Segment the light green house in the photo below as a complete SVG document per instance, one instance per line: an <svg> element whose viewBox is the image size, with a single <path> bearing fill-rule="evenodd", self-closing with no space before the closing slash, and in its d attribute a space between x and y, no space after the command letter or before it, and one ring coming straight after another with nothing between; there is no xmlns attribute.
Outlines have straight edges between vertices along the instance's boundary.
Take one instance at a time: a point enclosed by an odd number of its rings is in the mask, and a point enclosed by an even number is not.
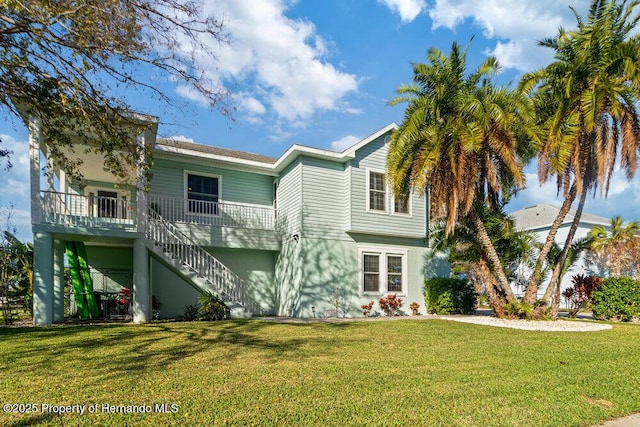
<svg viewBox="0 0 640 427"><path fill-rule="evenodd" d="M99 156L85 153L82 170L85 180L82 185L68 179L65 173L46 159L46 134L35 119L29 119L31 164L32 217L35 250L34 271L34 324L43 325L61 321L64 315L63 274L65 241L85 242L94 289L107 295L131 287L133 321L150 321L152 296L162 304L161 317L179 317L188 305L196 304L199 293L209 291L224 297L234 317L269 315L304 317L362 316L360 306L390 293L403 297L407 305L416 300L424 311L423 284L426 272L428 218L426 197L416 194L392 195L384 175L389 135L397 125L389 125L340 153L297 145L292 146L279 159L181 141L156 139L157 122L150 118L148 130L131 143L150 148L153 156L152 179L148 184L140 170L132 170L128 183L118 183L105 170ZM49 164L46 181L40 178L42 162Z"/></svg>

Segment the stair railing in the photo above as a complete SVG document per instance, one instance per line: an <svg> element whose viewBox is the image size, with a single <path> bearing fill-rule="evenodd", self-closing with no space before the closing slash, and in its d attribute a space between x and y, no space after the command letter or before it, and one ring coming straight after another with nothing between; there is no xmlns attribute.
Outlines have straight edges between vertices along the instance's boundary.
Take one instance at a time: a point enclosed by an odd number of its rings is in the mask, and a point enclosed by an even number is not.
<svg viewBox="0 0 640 427"><path fill-rule="evenodd" d="M230 300L242 305L247 311L249 302L246 291L247 287L245 281L200 246L188 236L171 223L162 218L159 214L152 210L149 215L146 237L171 257L205 280L210 287L206 291L225 296Z"/></svg>

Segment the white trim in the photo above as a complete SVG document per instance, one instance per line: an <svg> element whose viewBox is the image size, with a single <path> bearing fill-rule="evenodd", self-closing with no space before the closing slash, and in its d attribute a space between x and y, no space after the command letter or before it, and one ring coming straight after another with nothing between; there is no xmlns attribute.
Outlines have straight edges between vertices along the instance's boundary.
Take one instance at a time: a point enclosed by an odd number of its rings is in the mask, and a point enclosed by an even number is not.
<svg viewBox="0 0 640 427"><path fill-rule="evenodd" d="M391 293L395 293L399 296L406 296L408 292L408 249L389 246L378 246L358 245L358 272L359 296L382 296ZM364 291L364 267L363 263L364 255L375 255L379 256L379 287L378 292ZM397 256L402 258L402 282L401 291L388 291L388 266L387 262L388 256Z"/></svg>
<svg viewBox="0 0 640 427"><path fill-rule="evenodd" d="M351 156L355 156L355 152L359 149L388 132L398 129L398 125L393 122L383 128L379 130L355 144L343 151L342 154Z"/></svg>
<svg viewBox="0 0 640 427"><path fill-rule="evenodd" d="M188 175L200 176L204 177L215 178L218 180L218 199L217 203L223 203L222 194L222 176L220 175L203 172L194 171L183 169L184 198L185 202L184 207L184 215L213 216L217 217L221 214L219 206L218 206L216 214L210 214L194 212L190 212L188 208L189 204L188 191Z"/></svg>
<svg viewBox="0 0 640 427"><path fill-rule="evenodd" d="M389 211L388 201L388 197L390 190L386 178L386 171L367 167L365 168L366 174L366 212L370 213L388 215ZM384 204L384 210L376 210L370 208L370 177L371 173L383 174L384 187L385 189Z"/></svg>

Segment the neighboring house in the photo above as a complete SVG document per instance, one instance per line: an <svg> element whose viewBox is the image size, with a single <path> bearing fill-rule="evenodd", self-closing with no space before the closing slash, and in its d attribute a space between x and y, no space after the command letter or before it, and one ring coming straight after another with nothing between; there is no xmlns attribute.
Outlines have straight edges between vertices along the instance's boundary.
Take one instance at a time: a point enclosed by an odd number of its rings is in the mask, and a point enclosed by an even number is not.
<svg viewBox="0 0 640 427"><path fill-rule="evenodd" d="M537 239L540 243L544 243L547 237L552 224L561 208L550 204L543 203L516 211L510 214L514 221L517 229L522 230L529 230L536 233ZM578 239L586 237L592 227L599 225L610 228L610 219L583 212L577 229L574 238L574 242ZM572 286L572 276L578 274L593 274L595 266L585 263L584 253L569 270L562 279L561 286L561 292L565 289ZM555 241L563 248L571 225L575 216L575 211L570 210L561 225L556 235ZM548 277L540 288L538 296L542 298L548 282ZM517 287L513 291L520 294L525 291L521 288ZM532 272L525 272L526 275Z"/></svg>
<svg viewBox="0 0 640 427"><path fill-rule="evenodd" d="M146 184L139 167L125 184L119 183L105 171L98 155L83 154L84 185L70 181L56 165L49 169L45 191L40 188L40 170L46 159L43 140L47 131L39 129L38 121L24 116L30 128L32 214L35 250L34 281L34 323L42 325L63 320L63 241L85 241L95 289L108 294L132 287L133 321L149 322L152 296L162 303L161 317L179 317L187 305L195 304L200 291L209 291L222 295L230 307L232 316L267 315L304 317L361 316L360 305L394 292L409 302L418 301L424 314L423 284L426 268L428 218L426 196L405 193L394 198L384 177L389 135L397 126L392 123L341 153L295 145L277 159L254 154L173 140L156 140L156 121L150 120L149 129L131 144L146 145L153 152L152 181ZM448 276L447 267L441 267L439 273Z"/></svg>

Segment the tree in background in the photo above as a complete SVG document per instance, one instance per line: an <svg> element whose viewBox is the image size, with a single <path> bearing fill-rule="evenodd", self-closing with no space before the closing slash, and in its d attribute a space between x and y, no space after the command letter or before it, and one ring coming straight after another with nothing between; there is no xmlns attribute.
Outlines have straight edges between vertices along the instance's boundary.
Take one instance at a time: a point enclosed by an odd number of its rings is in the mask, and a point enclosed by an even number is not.
<svg viewBox="0 0 640 427"><path fill-rule="evenodd" d="M391 105L407 103L404 119L391 138L387 166L389 179L395 194L405 194L409 191L425 192L429 188L430 218L444 222L446 235L453 233L457 224L469 218L475 236L482 247L493 276L497 278L497 287L509 302L515 299L501 261L478 211L485 200L492 206L500 205L504 195L525 184L522 169L524 162L518 151L518 142L524 140L524 136L535 137L531 132L534 117L531 101L519 91L494 86L490 80L499 70L499 64L494 57L487 58L475 71L467 74L465 52L454 42L448 56L434 48L429 50L427 64L414 64L414 84L401 86Z"/></svg>
<svg viewBox="0 0 640 427"><path fill-rule="evenodd" d="M140 76L151 75L173 81L181 81L212 107L228 115L227 94L221 86L205 77L205 62L216 57L210 46L227 41L221 20L203 13L201 1L181 0L114 0L91 2L33 0L27 1L7 0L0 3L0 105L15 115L21 110L40 119L46 132L47 148L51 157L67 172L79 178L78 161L65 155L63 148L74 146L69 131L96 142L89 148L104 157L106 165L118 176L124 177L129 165L135 164L136 153L129 147L132 135L137 135L149 123L133 112L127 102L113 92L135 91L171 106L171 99L157 87L157 83Z"/></svg>
<svg viewBox="0 0 640 427"><path fill-rule="evenodd" d="M540 45L552 48L555 52L555 61L547 67L524 76L520 85L523 90L533 93L540 123L546 134L539 151L539 181L544 184L551 176L556 176L558 191L563 193L565 200L543 246L531 280L525 293L525 302L533 304L543 277L543 266L559 228L574 202L578 198L577 209L566 240L553 271L549 286L555 288L560 276L582 214L587 192L600 189L606 198L617 155L628 179L633 177L636 170L640 136L640 124L636 107L640 97L640 39L634 35L640 16L634 13L638 1L593 0L586 19L574 12L578 26L574 32L561 28L556 36L541 41Z"/></svg>
<svg viewBox="0 0 640 427"><path fill-rule="evenodd" d="M640 223L634 221L630 222L625 225L623 220L619 215L611 219L610 229L604 226L595 226L590 230L589 235L591 240L590 249L591 253L589 259L596 264L602 272L606 272L611 276L615 277L625 275L638 279L639 277L640 253Z"/></svg>
<svg viewBox="0 0 640 427"><path fill-rule="evenodd" d="M32 295L33 285L33 244L20 242L11 232L5 230L0 247L0 296L3 302L3 316L5 324L9 322L8 307L8 303L11 299L22 298L29 300L29 296Z"/></svg>

